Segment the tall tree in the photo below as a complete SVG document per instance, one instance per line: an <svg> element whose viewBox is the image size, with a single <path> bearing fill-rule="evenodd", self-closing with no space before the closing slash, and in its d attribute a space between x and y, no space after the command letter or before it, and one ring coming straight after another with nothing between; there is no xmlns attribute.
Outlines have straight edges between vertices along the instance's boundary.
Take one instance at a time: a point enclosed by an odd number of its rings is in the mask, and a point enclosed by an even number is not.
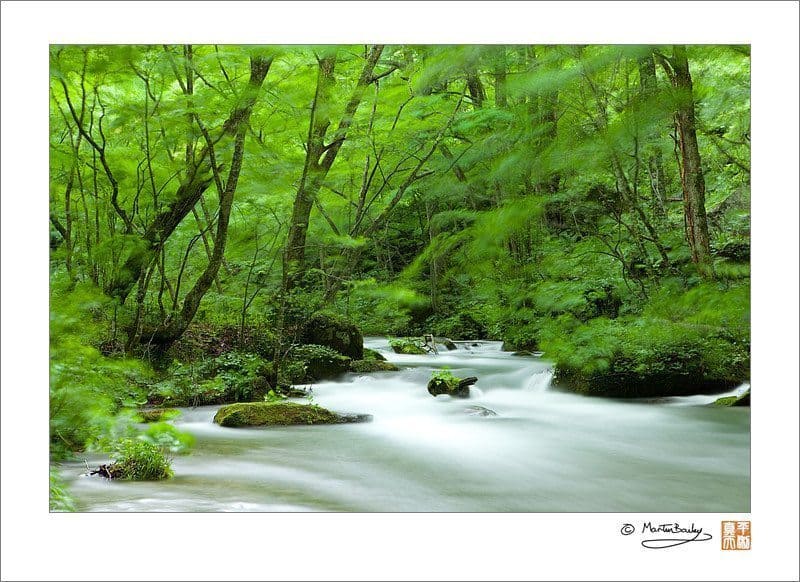
<svg viewBox="0 0 800 582"><path fill-rule="evenodd" d="M233 201L243 163L245 138L247 133L249 120L261 86L272 64L272 58L253 56L250 60L250 78L240 104L234 111L226 124L235 127L234 148L227 177L223 184L219 173L221 167L217 165L214 144L206 131L202 131L207 141L201 157L208 156L212 163L213 177L219 191L219 213L212 255L202 273L184 299L182 308L154 330L142 334L141 341L155 343L162 349L168 347L182 336L192 321L203 297L216 278L223 260L228 234L228 229Z"/></svg>
<svg viewBox="0 0 800 582"><path fill-rule="evenodd" d="M686 233L693 261L704 275L709 275L711 262L709 236L705 204L705 182L697 138L694 95L691 75L685 46L674 44L672 58L661 56L660 60L675 89L677 102L675 115L681 159L680 175L682 184Z"/></svg>
<svg viewBox="0 0 800 582"><path fill-rule="evenodd" d="M301 179L295 196L285 249L283 290L287 292L294 288L303 274L305 265L306 239L311 211L320 189L346 139L354 117L362 101L366 87L375 81L374 71L383 50L384 45L372 45L367 52L362 70L330 142L325 144L331 121L330 115L336 58L335 51L326 53L318 61L318 73L315 95L312 103L305 158Z"/></svg>
<svg viewBox="0 0 800 582"><path fill-rule="evenodd" d="M205 144L197 154L187 148L186 175L169 204L155 216L141 235L142 245L129 255L109 289L109 294L119 299L123 303L144 272L152 262L172 234L185 217L190 214L208 188L215 180L215 175L220 169L212 158L214 145L220 150L219 143L224 140L234 140L241 125L246 125L260 89L272 63L272 57L252 57L251 62L250 77L229 115L221 126L213 130L206 128L198 116L194 115L195 120L204 136ZM184 93L188 95L188 89L184 89Z"/></svg>

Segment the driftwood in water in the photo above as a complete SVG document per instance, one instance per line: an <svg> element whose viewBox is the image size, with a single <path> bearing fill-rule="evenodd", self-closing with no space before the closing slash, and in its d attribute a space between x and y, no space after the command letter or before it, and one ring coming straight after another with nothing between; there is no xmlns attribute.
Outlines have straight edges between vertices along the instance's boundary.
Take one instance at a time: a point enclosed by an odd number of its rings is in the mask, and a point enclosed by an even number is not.
<svg viewBox="0 0 800 582"><path fill-rule="evenodd" d="M104 478L111 479L120 478L120 471L118 467L114 464L106 465L108 464L101 464L97 469L89 472L89 475L99 475Z"/></svg>

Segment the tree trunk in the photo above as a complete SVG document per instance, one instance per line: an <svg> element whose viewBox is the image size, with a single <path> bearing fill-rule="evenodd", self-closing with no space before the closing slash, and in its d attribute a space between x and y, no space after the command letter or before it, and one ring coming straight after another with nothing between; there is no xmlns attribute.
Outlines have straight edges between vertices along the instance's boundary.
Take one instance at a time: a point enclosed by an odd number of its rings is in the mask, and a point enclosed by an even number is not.
<svg viewBox="0 0 800 582"><path fill-rule="evenodd" d="M174 201L158 214L142 236L142 246L130 253L108 290L108 294L124 303L142 273L156 256L160 249L186 216L190 213L214 179L209 156L209 150L206 146L197 157L192 156L192 162L188 169L188 174L177 190ZM225 135L237 135L239 127L248 119L257 98L259 90L271 66L272 59L252 58L251 63L251 72L247 87L243 92L239 102L223 125L220 136L216 139L215 143Z"/></svg>
<svg viewBox="0 0 800 582"><path fill-rule="evenodd" d="M711 261L708 229L705 205L705 185L696 133L695 110L691 77L685 47L675 44L671 62L674 74L673 83L678 92L678 103L676 117L682 166L681 171L686 227L686 233L691 251L693 262L697 264L702 275L709 275Z"/></svg>
<svg viewBox="0 0 800 582"><path fill-rule="evenodd" d="M496 54L494 74L495 86L495 105L497 108L504 109L508 106L506 81L507 73L507 59L505 46L500 46L496 48Z"/></svg>
<svg viewBox="0 0 800 582"><path fill-rule="evenodd" d="M485 89L477 71L474 67L467 71L467 85L469 93L473 106L477 109L482 108L484 102L486 98L486 94Z"/></svg>
<svg viewBox="0 0 800 582"><path fill-rule="evenodd" d="M316 90L312 107L303 173L294 202L284 255L284 267L283 288L284 292L290 292L298 283L304 273L306 244L306 239L310 216L316 197L346 137L354 116L362 100L365 89L373 80L373 71L383 50L383 45L373 45L369 50L361 74L330 144L325 145L325 137L331 122L327 114L330 108L331 90L334 82L333 75L336 59L335 54L329 54L320 59Z"/></svg>
<svg viewBox="0 0 800 582"><path fill-rule="evenodd" d="M234 141L234 150L227 179L221 195L219 212L212 256L203 272L185 297L181 311L173 317L169 323L163 325L150 334L141 338L142 343L154 342L161 350L165 349L180 338L193 320L202 299L213 283L223 261L233 200L244 159L244 146L249 120L255 100L255 94L248 108L239 108ZM251 67L250 86L257 90L261 85L271 65L271 59L251 58Z"/></svg>
<svg viewBox="0 0 800 582"><path fill-rule="evenodd" d="M666 187L662 156L660 150L652 143L656 136L647 136L645 150L647 168L652 199L653 212L660 218L664 218L666 214ZM640 91L645 100L649 100L655 96L657 89L657 82L654 57L651 53L637 61L640 80Z"/></svg>

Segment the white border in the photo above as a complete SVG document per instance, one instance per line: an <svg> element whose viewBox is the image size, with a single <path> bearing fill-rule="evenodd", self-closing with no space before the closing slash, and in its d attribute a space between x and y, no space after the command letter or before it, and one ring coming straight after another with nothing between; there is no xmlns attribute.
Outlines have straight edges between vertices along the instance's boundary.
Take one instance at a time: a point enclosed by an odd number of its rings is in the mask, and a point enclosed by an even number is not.
<svg viewBox="0 0 800 582"><path fill-rule="evenodd" d="M723 579L797 579L798 512L798 5L793 2L465 2L199 2L6 2L2 4L2 504L2 579L213 579ZM242 43L328 43L351 42L467 43L486 42L523 43L752 43L753 69L753 410L752 512L754 549L748 552L720 552L695 546L668 551L643 551L616 534L621 523L652 517L627 514L459 514L51 515L46 512L47 386L47 142L48 43L210 42ZM679 514L680 519L718 527L719 519L740 516Z"/></svg>

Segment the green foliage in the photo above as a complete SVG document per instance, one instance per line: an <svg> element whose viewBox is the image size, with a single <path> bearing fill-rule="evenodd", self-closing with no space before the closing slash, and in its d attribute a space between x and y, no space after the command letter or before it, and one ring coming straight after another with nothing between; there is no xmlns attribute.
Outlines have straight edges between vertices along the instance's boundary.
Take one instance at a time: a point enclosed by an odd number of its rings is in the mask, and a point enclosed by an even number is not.
<svg viewBox="0 0 800 582"><path fill-rule="evenodd" d="M293 346L289 354L288 359L284 361L282 371L285 379L292 383L313 382L332 378L349 370L351 358L343 356L334 350L326 346L311 344Z"/></svg>
<svg viewBox="0 0 800 582"><path fill-rule="evenodd" d="M71 289L55 279L52 284L50 322L50 432L51 454L54 458L62 458L74 452L97 445L114 431L122 430L115 415L125 407L133 407L145 402L144 391L140 386L149 374L144 365L136 360L105 357L96 346L101 342L104 315L108 300L100 291L89 285L79 285ZM120 417L123 424L130 420Z"/></svg>
<svg viewBox="0 0 800 582"><path fill-rule="evenodd" d="M320 310L351 320L366 334L398 336L391 346L402 353L425 353L417 335L503 339L508 349L543 349L562 369L585 375L622 374L642 382L644 369L674 381L681 366L704 379L743 376L749 357L750 158L750 57L742 46L688 46L713 263L711 276L695 267L686 238L680 167L673 138L675 107L688 97L673 89L667 65L673 46L387 45L375 70L387 74L366 89L308 218L305 257L294 265L283 265L286 237L306 159L312 101L330 121L327 145L364 67L364 46L333 47L163 46L53 46L50 50L50 183L51 239L51 440L54 457L128 435L129 410L145 402L187 405L263 399L273 386L306 381L344 369L345 360L319 348L291 348L294 343L330 344L303 336L302 324ZM220 202L210 195L170 233L139 294L137 266L151 263L151 247L140 235L179 198L181 186L212 177L207 166L187 176L186 151L202 152L206 130L216 140L233 108L242 103L252 54L275 56L269 76L250 118L223 264L183 339L162 357L178 359L155 381L143 365L119 357L131 331L174 322L188 291L206 268ZM315 100L320 49L335 56L336 89L325 99ZM105 154L113 181L88 139L79 139L67 97ZM219 166L231 163L232 141L220 137L214 150ZM294 288L285 290L282 275L295 267L301 270ZM122 287L132 289L124 302L106 298ZM195 80L191 96L185 89L189 69Z"/></svg>
<svg viewBox="0 0 800 582"><path fill-rule="evenodd" d="M731 387L750 378L749 328L746 324L747 303L742 301L741 289L727 293L711 292L707 284L677 295L663 291L646 306L641 316L629 316L617 319L597 318L586 323L574 322L568 335L563 333L564 324L553 320L541 328L541 344L546 354L556 362L558 378L581 392L626 396L656 394L680 394ZM701 299L710 292L711 299Z"/></svg>
<svg viewBox="0 0 800 582"><path fill-rule="evenodd" d="M339 356L338 352L326 346L311 344L293 346L291 353L292 357L296 359L306 361L319 358L335 358Z"/></svg>
<svg viewBox="0 0 800 582"><path fill-rule="evenodd" d="M138 439L123 439L116 444L112 453L114 472L115 478L130 480L158 480L171 478L173 474L169 460L162 451L161 447L148 440Z"/></svg>
<svg viewBox="0 0 800 582"><path fill-rule="evenodd" d="M191 434L180 431L174 426L165 422L157 422L149 425L147 429L139 437L140 439L157 446L161 451L174 454L184 454L188 453L195 443L195 439Z"/></svg>
<svg viewBox="0 0 800 582"><path fill-rule="evenodd" d="M75 506L74 501L67 491L63 481L55 470L51 468L49 478L49 508L51 512L71 512L75 511Z"/></svg>
<svg viewBox="0 0 800 582"><path fill-rule="evenodd" d="M264 397L264 401L269 403L274 402L279 402L285 400L286 396L282 394L277 393L273 390L269 390Z"/></svg>
<svg viewBox="0 0 800 582"><path fill-rule="evenodd" d="M459 383L462 379L453 375L452 371L445 367L441 369L434 371L431 376L431 380L434 380L442 382L451 390L455 389Z"/></svg>
<svg viewBox="0 0 800 582"><path fill-rule="evenodd" d="M172 408L156 408L154 409L138 410L136 413L137 420L146 423L160 422L170 420L175 418L181 414L179 410Z"/></svg>
<svg viewBox="0 0 800 582"><path fill-rule="evenodd" d="M151 401L175 405L197 405L236 401L246 401L262 398L273 376L272 365L256 354L238 351L230 351L215 357L187 363L174 360L162 380L150 386L150 397Z"/></svg>

